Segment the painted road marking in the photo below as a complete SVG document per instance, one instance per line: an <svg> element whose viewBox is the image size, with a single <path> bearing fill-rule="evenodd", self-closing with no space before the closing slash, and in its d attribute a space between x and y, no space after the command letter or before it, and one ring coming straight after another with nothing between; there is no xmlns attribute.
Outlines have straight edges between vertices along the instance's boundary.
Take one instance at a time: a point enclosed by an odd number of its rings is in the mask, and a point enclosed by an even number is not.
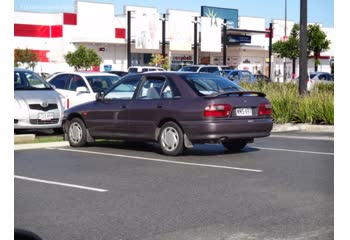
<svg viewBox="0 0 350 240"><path fill-rule="evenodd" d="M314 140L331 141L334 141L334 137L326 136L300 136L284 135L271 135L268 137L275 138L280 138L293 139L297 139Z"/></svg>
<svg viewBox="0 0 350 240"><path fill-rule="evenodd" d="M202 167L215 168L224 169L235 170L253 172L263 172L263 170L255 169L242 168L225 166L217 165L202 164L187 162L175 161L162 159L143 157L137 156L125 155L119 154L105 153L90 151L78 150L74 149L54 148L47 148L47 149L74 152L90 154L94 154L107 156L118 157L134 159L138 159L142 160L159 162L176 164L183 165L197 166Z"/></svg>
<svg viewBox="0 0 350 240"><path fill-rule="evenodd" d="M321 152L309 151L297 150L287 149L271 148L262 147L252 146L255 148L263 150L280 151L292 152L301 153L315 154L324 155L334 155L334 153Z"/></svg>
<svg viewBox="0 0 350 240"><path fill-rule="evenodd" d="M93 191L100 192L107 192L108 190L98 188L94 188L85 186L78 185L65 183L53 181L50 181L41 179L31 178L17 175L13 176L17 179L19 179L29 181L44 183L49 184L63 186L68 187L81 189Z"/></svg>

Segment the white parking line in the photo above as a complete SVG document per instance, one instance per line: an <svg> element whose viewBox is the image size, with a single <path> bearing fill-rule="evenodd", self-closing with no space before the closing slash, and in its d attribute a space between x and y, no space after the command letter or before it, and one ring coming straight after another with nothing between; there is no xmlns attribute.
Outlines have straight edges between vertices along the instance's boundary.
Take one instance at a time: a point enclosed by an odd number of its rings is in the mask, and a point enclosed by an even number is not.
<svg viewBox="0 0 350 240"><path fill-rule="evenodd" d="M81 189L93 191L100 192L107 192L108 190L96 188L88 187L79 185L63 183L61 182L51 181L39 179L32 178L21 176L15 175L14 178L24 180L38 182L55 185L63 186L68 187Z"/></svg>
<svg viewBox="0 0 350 240"><path fill-rule="evenodd" d="M279 151L293 152L302 153L314 154L327 155L334 155L334 153L320 152L309 151L297 150L287 149L271 148L262 147L252 146L255 148L264 150Z"/></svg>
<svg viewBox="0 0 350 240"><path fill-rule="evenodd" d="M313 140L330 141L334 141L334 137L326 136L300 136L284 135L271 135L268 137L275 138L281 138L292 139L296 139Z"/></svg>
<svg viewBox="0 0 350 240"><path fill-rule="evenodd" d="M159 162L176 164L185 165L195 166L213 168L226 169L243 171L256 172L263 172L263 170L254 169L242 168L225 166L217 165L202 164L187 162L175 161L162 159L143 157L126 155L107 153L97 152L91 151L77 150L73 149L53 148L46 148L49 149L53 149L63 151L76 152L80 153L93 154L108 156L118 157L135 159L139 159L148 161L152 161Z"/></svg>

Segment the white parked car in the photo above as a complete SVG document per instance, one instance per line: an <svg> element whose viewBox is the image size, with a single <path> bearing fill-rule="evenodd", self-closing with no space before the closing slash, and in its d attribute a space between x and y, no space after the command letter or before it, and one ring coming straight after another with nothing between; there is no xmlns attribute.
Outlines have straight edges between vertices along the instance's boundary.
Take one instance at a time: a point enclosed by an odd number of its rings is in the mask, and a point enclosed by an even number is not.
<svg viewBox="0 0 350 240"><path fill-rule="evenodd" d="M66 108L67 109L76 105L95 100L96 98L96 93L103 92L115 83L119 81L120 77L114 74L99 72L62 72L52 76L51 78L47 80L51 85L55 86L57 91L62 94L65 98Z"/></svg>
<svg viewBox="0 0 350 240"><path fill-rule="evenodd" d="M129 67L128 72L129 73L137 73L153 71L166 71L162 68L153 66L131 66L133 67Z"/></svg>
<svg viewBox="0 0 350 240"><path fill-rule="evenodd" d="M64 110L64 97L59 93L48 83L37 74L29 70L18 68L14 68L14 130L25 129L52 129L56 132L62 132L62 121Z"/></svg>
<svg viewBox="0 0 350 240"><path fill-rule="evenodd" d="M182 72L188 72L207 73L211 73L219 75L223 75L223 71L228 70L233 70L233 69L227 66L217 65L187 65L185 66L184 66L177 71Z"/></svg>
<svg viewBox="0 0 350 240"><path fill-rule="evenodd" d="M312 91L315 87L316 85L321 83L324 84L334 84L334 75L326 72L312 72L308 74L309 77L307 83L307 91ZM299 83L299 78L298 76L295 80L296 83Z"/></svg>

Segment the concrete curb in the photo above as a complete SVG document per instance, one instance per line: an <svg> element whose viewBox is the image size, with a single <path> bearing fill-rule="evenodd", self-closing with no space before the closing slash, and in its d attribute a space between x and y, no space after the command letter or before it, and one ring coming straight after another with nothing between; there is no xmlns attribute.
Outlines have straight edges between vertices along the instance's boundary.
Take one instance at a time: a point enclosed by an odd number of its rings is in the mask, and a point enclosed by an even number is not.
<svg viewBox="0 0 350 240"><path fill-rule="evenodd" d="M65 147L69 146L69 142L67 141L63 141L61 142L55 142L41 143L23 144L15 144L14 146L14 150L20 150L37 149L48 148L61 147Z"/></svg>
<svg viewBox="0 0 350 240"><path fill-rule="evenodd" d="M14 135L14 142L15 144L28 143L32 143L35 139L35 134L22 134L18 135Z"/></svg>
<svg viewBox="0 0 350 240"><path fill-rule="evenodd" d="M302 124L293 124L287 123L289 124L274 124L272 131L273 132L282 132L295 131L314 132L321 132L334 133L334 126L332 125L322 125Z"/></svg>

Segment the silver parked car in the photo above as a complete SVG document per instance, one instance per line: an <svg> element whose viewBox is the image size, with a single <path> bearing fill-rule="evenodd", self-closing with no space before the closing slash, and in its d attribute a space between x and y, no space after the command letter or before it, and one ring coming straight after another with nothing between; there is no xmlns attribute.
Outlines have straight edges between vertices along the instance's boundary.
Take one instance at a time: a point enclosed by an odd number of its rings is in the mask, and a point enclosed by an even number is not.
<svg viewBox="0 0 350 240"><path fill-rule="evenodd" d="M14 130L23 129L54 129L56 133L62 131L62 119L64 111L64 97L60 94L48 83L37 74L30 70L15 68L14 71Z"/></svg>
<svg viewBox="0 0 350 240"><path fill-rule="evenodd" d="M312 72L308 74L307 89L308 92L312 91L315 87L316 85L321 83L324 84L334 84L334 75L326 72ZM295 80L296 83L299 83L299 78L298 76Z"/></svg>

